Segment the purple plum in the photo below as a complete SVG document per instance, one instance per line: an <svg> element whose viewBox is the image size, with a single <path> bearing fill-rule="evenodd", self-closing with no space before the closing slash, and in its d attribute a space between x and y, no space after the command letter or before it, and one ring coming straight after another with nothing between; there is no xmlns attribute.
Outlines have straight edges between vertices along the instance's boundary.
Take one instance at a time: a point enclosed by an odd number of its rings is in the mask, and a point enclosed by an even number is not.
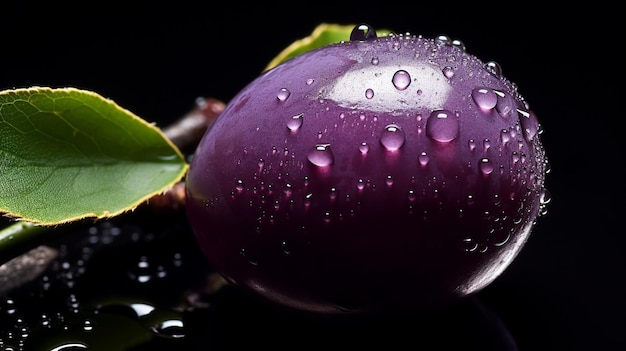
<svg viewBox="0 0 626 351"><path fill-rule="evenodd" d="M360 25L351 40L329 45L298 55L260 75L236 95L201 140L191 162L186 181L187 214L200 247L213 266L232 284L287 309L324 313L368 312L426 308L446 304L481 290L499 276L519 253L549 201L545 182L549 166L541 139L541 125L514 83L504 77L497 62L485 62L467 53L462 43L443 36L431 39L409 34L380 36Z"/></svg>

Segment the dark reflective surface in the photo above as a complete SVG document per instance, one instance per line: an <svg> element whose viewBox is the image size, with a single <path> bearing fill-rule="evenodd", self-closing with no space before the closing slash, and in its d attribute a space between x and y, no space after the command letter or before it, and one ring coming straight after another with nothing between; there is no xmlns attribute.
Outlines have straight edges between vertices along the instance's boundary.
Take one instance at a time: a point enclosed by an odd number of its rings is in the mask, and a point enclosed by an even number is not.
<svg viewBox="0 0 626 351"><path fill-rule="evenodd" d="M181 350L223 350L244 347L280 349L322 349L332 347L364 348L368 347L425 349L518 350L516 342L499 316L477 296L460 301L456 304L436 309L393 314L328 316L297 313L265 304L250 297L220 280L199 252L180 212L162 216L135 214L121 216L115 220L81 224L67 229L67 233L48 244L49 249L57 250L57 256L36 278L5 292L0 298L0 350Z"/></svg>

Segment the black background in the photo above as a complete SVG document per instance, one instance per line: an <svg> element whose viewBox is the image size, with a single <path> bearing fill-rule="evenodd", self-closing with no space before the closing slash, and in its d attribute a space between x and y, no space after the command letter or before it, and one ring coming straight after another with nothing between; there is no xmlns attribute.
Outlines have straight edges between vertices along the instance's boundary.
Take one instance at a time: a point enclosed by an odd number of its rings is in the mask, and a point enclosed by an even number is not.
<svg viewBox="0 0 626 351"><path fill-rule="evenodd" d="M499 279L479 294L503 320L522 350L614 350L626 347L626 283L624 218L624 154L623 138L624 101L621 87L624 68L622 26L617 18L618 10L596 4L591 7L545 8L494 2L474 3L470 9L443 3L434 7L382 3L375 7L354 1L348 9L330 8L328 4L280 1L268 5L233 3L167 3L132 9L96 3L76 7L3 5L0 21L0 89L40 86L85 88L102 94L143 118L163 126L192 108L196 97L215 97L225 102L259 74L266 64L288 44L309 34L321 22L344 24L366 22L373 26L432 37L443 33L464 42L469 52L487 61L494 60L501 64L505 76L515 82L544 127L543 139L552 168L547 182L553 198L546 216L542 217L522 253Z"/></svg>

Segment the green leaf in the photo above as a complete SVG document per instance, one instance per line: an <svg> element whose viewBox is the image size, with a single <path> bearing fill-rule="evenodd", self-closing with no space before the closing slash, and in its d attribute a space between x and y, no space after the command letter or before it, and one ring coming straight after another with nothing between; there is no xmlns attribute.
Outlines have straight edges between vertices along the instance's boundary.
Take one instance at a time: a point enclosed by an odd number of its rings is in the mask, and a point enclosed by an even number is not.
<svg viewBox="0 0 626 351"><path fill-rule="evenodd" d="M320 23L310 35L304 38L297 40L280 52L266 67L264 72L296 56L314 49L343 41L349 40L352 31L356 24L350 24L344 25L338 24ZM384 29L376 31L378 36L389 35L391 31Z"/></svg>
<svg viewBox="0 0 626 351"><path fill-rule="evenodd" d="M43 225L50 225L73 221L88 217L104 218L113 216L132 209L149 198L168 189L182 178L187 170L188 166L179 150L168 140L158 128L122 108L112 101L92 92L71 88L56 89L40 87L0 91L0 197L0 212L5 212L12 217Z"/></svg>

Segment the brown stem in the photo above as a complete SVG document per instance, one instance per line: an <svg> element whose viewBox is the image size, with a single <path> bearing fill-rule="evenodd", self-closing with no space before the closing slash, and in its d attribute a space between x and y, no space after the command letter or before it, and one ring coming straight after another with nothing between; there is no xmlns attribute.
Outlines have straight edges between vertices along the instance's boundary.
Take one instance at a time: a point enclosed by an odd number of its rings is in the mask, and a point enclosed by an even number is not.
<svg viewBox="0 0 626 351"><path fill-rule="evenodd" d="M205 133L225 108L225 104L219 100L212 98L196 98L196 107L170 125L163 128L162 130L166 137L170 139L183 153L188 154L192 153ZM185 183L181 181L163 193L153 196L146 203L148 210L160 213L179 210L184 207L185 195Z"/></svg>
<svg viewBox="0 0 626 351"><path fill-rule="evenodd" d="M174 211L179 211L183 209L185 205L186 192L185 191L185 185L184 181L180 181L172 186L171 188L160 194L153 196L145 202L145 206L151 213L166 213Z"/></svg>
<svg viewBox="0 0 626 351"><path fill-rule="evenodd" d="M162 130L166 137L170 139L183 153L189 153L193 151L204 134L225 108L225 104L217 99L211 98L198 98L196 101L196 107L170 125L163 128Z"/></svg>

